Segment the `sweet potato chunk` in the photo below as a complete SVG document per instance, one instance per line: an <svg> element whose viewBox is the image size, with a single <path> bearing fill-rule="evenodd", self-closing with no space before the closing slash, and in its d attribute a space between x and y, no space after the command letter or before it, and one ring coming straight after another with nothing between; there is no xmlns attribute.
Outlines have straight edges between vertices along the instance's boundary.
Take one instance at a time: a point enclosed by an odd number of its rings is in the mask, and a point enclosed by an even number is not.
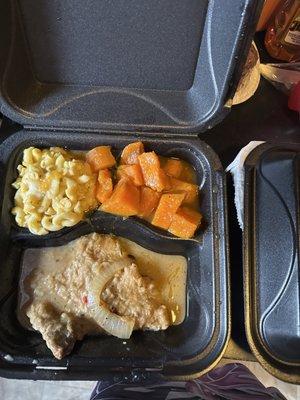
<svg viewBox="0 0 300 400"><path fill-rule="evenodd" d="M140 192L139 188L134 185L130 180L123 179L117 183L110 198L101 205L100 210L110 213L123 216L128 216L137 215L139 211L140 197Z"/></svg>
<svg viewBox="0 0 300 400"><path fill-rule="evenodd" d="M156 208L158 204L161 194L147 187L142 187L141 189L140 206L140 210L138 215L143 218L148 217L151 215L151 214Z"/></svg>
<svg viewBox="0 0 300 400"><path fill-rule="evenodd" d="M162 195L152 220L152 224L159 227L164 229L168 229L172 221L173 216L177 211L181 204L184 199L185 195L184 193L167 193Z"/></svg>
<svg viewBox="0 0 300 400"><path fill-rule="evenodd" d="M171 191L180 192L186 193L185 194L185 198L183 202L185 204L189 204L193 203L197 199L198 193L198 186L194 184L182 181L175 178L170 178L171 184Z"/></svg>
<svg viewBox="0 0 300 400"><path fill-rule="evenodd" d="M200 213L196 211L186 207L180 207L174 216L170 225L168 231L174 235L183 238L191 238L200 224L202 217Z"/></svg>
<svg viewBox="0 0 300 400"><path fill-rule="evenodd" d="M138 156L144 153L144 146L142 142L135 142L126 146L123 150L121 154L121 159L120 163L122 164L126 164L130 165L134 164L138 164Z"/></svg>
<svg viewBox="0 0 300 400"><path fill-rule="evenodd" d="M105 202L111 195L113 191L113 184L111 176L111 172L107 169L103 169L105 170L100 170L98 174L98 180L96 192L96 196L97 200L101 203Z"/></svg>
<svg viewBox="0 0 300 400"><path fill-rule="evenodd" d="M116 163L116 161L113 155L112 155L110 146L98 146L89 151L86 155L86 159L87 161L90 165L93 171L97 172L98 171L102 169L105 169L113 167Z"/></svg>
<svg viewBox="0 0 300 400"><path fill-rule="evenodd" d="M186 182L193 183L195 180L195 171L192 167L192 166L186 163L182 163L182 170L179 179Z"/></svg>
<svg viewBox="0 0 300 400"><path fill-rule="evenodd" d="M139 164L136 164L132 165L120 165L117 170L117 176L118 180L125 178L130 179L136 186L140 186L144 185L144 181L142 172L141 168Z"/></svg>
<svg viewBox="0 0 300 400"><path fill-rule="evenodd" d="M169 158L166 163L163 169L164 169L165 173L170 176L175 178L179 178L182 172L183 168L182 162L180 160L176 159Z"/></svg>
<svg viewBox="0 0 300 400"><path fill-rule="evenodd" d="M168 178L164 171L160 168L160 161L158 157L155 152L145 152L138 157L139 162L141 167L145 185L159 192L163 191L163 190L168 184Z"/></svg>

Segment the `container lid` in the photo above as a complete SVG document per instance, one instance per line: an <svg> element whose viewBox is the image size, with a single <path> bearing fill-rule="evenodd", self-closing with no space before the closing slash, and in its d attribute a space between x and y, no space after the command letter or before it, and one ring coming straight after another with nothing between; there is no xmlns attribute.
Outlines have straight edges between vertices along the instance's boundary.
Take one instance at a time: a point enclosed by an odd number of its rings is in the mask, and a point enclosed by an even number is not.
<svg viewBox="0 0 300 400"><path fill-rule="evenodd" d="M255 149L248 157L245 164L245 217L244 250L246 305L246 328L250 347L263 366L278 378L295 383L300 383L300 333L299 329L300 313L299 245L300 207L300 144L264 144Z"/></svg>
<svg viewBox="0 0 300 400"><path fill-rule="evenodd" d="M1 4L0 27L0 103L2 113L24 126L54 128L128 130L160 130L177 132L205 130L217 122L229 111L230 99L239 76L254 31L259 0L228 0L224 2L213 0L154 0L150 2L145 0L45 0L41 2L33 0L10 0Z"/></svg>

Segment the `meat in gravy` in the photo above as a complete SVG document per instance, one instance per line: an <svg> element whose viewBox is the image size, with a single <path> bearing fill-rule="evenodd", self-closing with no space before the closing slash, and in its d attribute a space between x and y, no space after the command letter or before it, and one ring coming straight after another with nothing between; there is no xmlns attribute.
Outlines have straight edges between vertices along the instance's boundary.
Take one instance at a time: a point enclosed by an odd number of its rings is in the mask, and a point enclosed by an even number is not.
<svg viewBox="0 0 300 400"><path fill-rule="evenodd" d="M112 312L120 316L134 318L134 329L153 330L163 330L172 324L172 314L162 299L161 292L153 279L142 275L134 258L125 251L119 239L110 235L103 235L92 233L73 241L67 245L55 248L45 249L44 257L35 261L36 249L32 249L26 254L27 262L33 265L33 270L21 279L21 292L20 307L27 316L33 329L38 330L42 335L48 347L56 358L60 359L71 352L76 341L81 339L88 334L94 334L105 333L101 327L97 324L93 316L93 309L89 307L90 297L88 290L89 284L95 277L95 262L99 271L99 265L107 266L108 263L121 262L124 267L118 271L108 283L101 294L101 303ZM50 268L56 263L56 268Z"/></svg>

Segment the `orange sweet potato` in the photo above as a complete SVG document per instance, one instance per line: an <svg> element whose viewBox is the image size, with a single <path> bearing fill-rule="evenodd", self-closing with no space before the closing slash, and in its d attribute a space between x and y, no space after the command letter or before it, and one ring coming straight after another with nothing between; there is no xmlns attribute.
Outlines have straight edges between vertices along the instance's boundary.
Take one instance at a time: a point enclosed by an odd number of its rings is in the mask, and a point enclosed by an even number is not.
<svg viewBox="0 0 300 400"><path fill-rule="evenodd" d="M133 165L120 165L117 170L117 179L119 180L123 178L126 178L131 180L136 186L140 186L144 185L144 181L143 176L140 165L139 164L135 164Z"/></svg>
<svg viewBox="0 0 300 400"><path fill-rule="evenodd" d="M176 213L173 217L172 221L168 230L171 233L176 236L183 238L192 238L197 228L201 224L202 215L198 212L189 208L185 207L180 207Z"/></svg>
<svg viewBox="0 0 300 400"><path fill-rule="evenodd" d="M138 215L143 218L149 217L151 214L156 208L158 204L161 194L147 187L143 187L141 188L140 207L139 213Z"/></svg>
<svg viewBox="0 0 300 400"><path fill-rule="evenodd" d="M112 155L110 146L98 146L89 151L86 155L86 159L87 161L91 166L92 170L96 172L102 169L105 169L113 167L116 163L116 161L113 155Z"/></svg>
<svg viewBox="0 0 300 400"><path fill-rule="evenodd" d="M170 190L172 191L185 193L185 198L183 203L188 204L194 203L197 198L198 194L198 186L194 184L182 181L175 178L170 178L171 188Z"/></svg>
<svg viewBox="0 0 300 400"><path fill-rule="evenodd" d="M165 173L170 176L175 178L179 178L182 172L183 168L182 162L180 160L176 159L168 158L170 159L167 159L166 163L163 169L164 169Z"/></svg>
<svg viewBox="0 0 300 400"><path fill-rule="evenodd" d="M183 162L182 165L182 170L180 175L178 178L183 181L187 182L192 183L195 181L195 177L196 175L195 171L191 165L187 163Z"/></svg>
<svg viewBox="0 0 300 400"><path fill-rule="evenodd" d="M105 202L111 195L113 191L113 184L111 176L111 172L107 169L103 169L105 170L100 170L98 174L98 180L96 192L96 196L97 200L101 203Z"/></svg>
<svg viewBox="0 0 300 400"><path fill-rule="evenodd" d="M160 166L160 161L158 157L155 152L145 152L138 157L139 163L141 167L145 185L159 192L163 191L168 185L168 178L167 176Z"/></svg>
<svg viewBox="0 0 300 400"><path fill-rule="evenodd" d="M168 229L172 221L173 216L177 211L181 204L184 199L185 195L184 193L167 193L162 195L157 208L155 212L154 216L151 222L154 225L164 229Z"/></svg>
<svg viewBox="0 0 300 400"><path fill-rule="evenodd" d="M121 158L120 163L122 164L126 164L130 165L134 164L138 164L138 156L144 152L144 146L142 142L135 142L126 146L123 150L121 154Z"/></svg>
<svg viewBox="0 0 300 400"><path fill-rule="evenodd" d="M100 208L100 210L110 213L123 216L128 216L137 215L139 211L140 197L140 192L139 188L134 185L130 180L123 179L117 183L110 198L104 202Z"/></svg>

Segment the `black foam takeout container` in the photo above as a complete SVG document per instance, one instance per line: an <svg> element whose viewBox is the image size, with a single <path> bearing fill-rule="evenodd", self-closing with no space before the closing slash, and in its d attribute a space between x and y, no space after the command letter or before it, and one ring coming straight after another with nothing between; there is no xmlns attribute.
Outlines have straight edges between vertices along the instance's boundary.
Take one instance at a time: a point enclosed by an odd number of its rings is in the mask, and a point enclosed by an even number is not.
<svg viewBox="0 0 300 400"><path fill-rule="evenodd" d="M2 263L0 273L1 318L0 323L0 352L2 358L9 362L9 366L2 369L2 375L47 379L96 379L106 374L130 374L133 370L135 376L155 373L176 378L187 378L207 369L216 362L224 351L229 331L227 265L224 178L220 163L210 148L199 140L191 139L175 139L171 142L158 137L154 138L139 136L148 150L153 150L167 156L176 156L189 161L197 170L197 179L201 193L201 209L206 221L204 231L200 230L193 240L180 240L135 218L125 219L97 211L75 227L41 237L30 234L27 230L16 227L10 212L13 202L13 190L11 184L17 176L16 167L22 155L22 150L30 145L41 147L46 147L58 145L74 149L84 150L100 144L112 144L116 157L127 143L132 142L133 138L119 135L111 135L86 134L84 142L81 133L59 132L53 133L34 131L25 133L21 131L7 139L3 144L0 158L3 170L3 184L1 188L2 209L1 226L1 246L0 250ZM76 346L72 354L61 361L55 360L38 333L34 333L24 330L19 324L16 317L17 295L20 262L23 249L28 247L51 246L59 245L93 231L104 233L112 233L128 238L149 249L166 254L180 254L186 256L188 263L187 292L187 314L184 322L163 332L135 332L130 340L123 341L112 337L88 337ZM60 370L44 370L44 367L66 367Z"/></svg>
<svg viewBox="0 0 300 400"><path fill-rule="evenodd" d="M197 138L197 133L210 127L223 118L230 108L230 100L239 77L255 25L255 19L261 1L251 0L228 1L170 0L105 0L101 1L55 0L39 2L31 0L6 0L1 2L0 23L0 44L1 112L23 126L20 131L7 139L0 147L1 176L0 285L0 372L2 376L37 379L97 379L106 376L122 375L129 379L145 379L157 376L175 379L188 379L200 375L214 366L225 351L230 329L227 248L226 202L223 170L217 157L208 146ZM22 252L25 248L60 245L91 231L111 233L129 238L149 249L167 254L180 254L186 256L188 264L186 317L183 323L162 332L135 332L130 340L124 341L111 337L88 337L76 345L71 355L60 361L54 359L38 333L24 330L16 319L17 291ZM195 167L201 194L201 209L206 223L193 240L178 239L135 218L124 219L96 211L75 227L41 237L37 237L16 226L10 213L14 191L11 184L17 176L16 166L20 162L23 149L29 146L45 147L61 146L76 150L87 150L97 145L110 144L116 157L123 147L134 140L142 140L148 150L185 159Z"/></svg>
<svg viewBox="0 0 300 400"><path fill-rule="evenodd" d="M150 2L146 0L45 0L41 2L33 0L2 0L1 4L0 21L1 32L0 41L1 111L13 120L29 127L88 129L139 130L187 133L203 131L220 121L230 109L231 99L245 60L255 26L261 0L154 0Z"/></svg>
<svg viewBox="0 0 300 400"><path fill-rule="evenodd" d="M244 255L246 332L251 349L261 364L271 373L280 379L295 383L300 384L300 352L299 319L300 308L299 273L300 181L300 144L282 144L263 144L256 148L247 158L245 164L245 208Z"/></svg>

